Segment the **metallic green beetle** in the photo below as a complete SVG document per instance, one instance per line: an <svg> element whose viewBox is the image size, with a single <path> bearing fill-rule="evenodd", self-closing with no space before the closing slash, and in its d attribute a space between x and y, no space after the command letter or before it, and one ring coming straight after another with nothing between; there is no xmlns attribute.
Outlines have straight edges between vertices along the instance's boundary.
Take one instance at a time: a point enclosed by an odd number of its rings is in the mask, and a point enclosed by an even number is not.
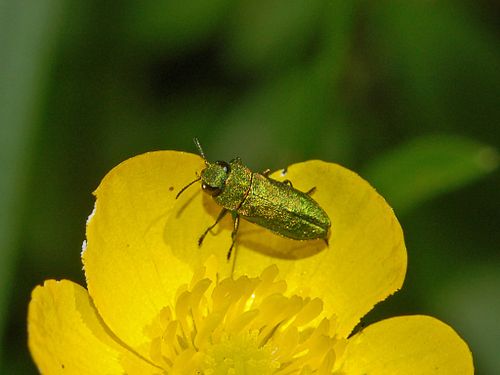
<svg viewBox="0 0 500 375"><path fill-rule="evenodd" d="M304 240L323 239L327 245L328 234L331 223L327 214L310 195L316 189L313 188L307 192L302 192L294 188L289 180L281 182L268 177L270 170L259 173L252 172L238 157L228 163L224 161L209 162L206 158L198 139L193 139L207 167L202 170L200 177L190 183L178 192L176 198L190 186L201 179L202 190L213 197L214 201L223 207L214 224L207 228L198 241L200 247L207 233L215 227L228 212L232 213L233 221L232 242L226 258L229 260L236 240L240 217L265 228L281 236L297 240Z"/></svg>

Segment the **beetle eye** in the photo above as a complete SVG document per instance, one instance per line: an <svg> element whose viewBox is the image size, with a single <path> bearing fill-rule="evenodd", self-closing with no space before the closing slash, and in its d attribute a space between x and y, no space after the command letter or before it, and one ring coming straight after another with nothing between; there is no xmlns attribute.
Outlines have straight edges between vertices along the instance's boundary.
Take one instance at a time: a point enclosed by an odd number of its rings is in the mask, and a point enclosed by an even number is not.
<svg viewBox="0 0 500 375"><path fill-rule="evenodd" d="M214 197L218 196L222 191L222 189L218 187L214 187L209 185L205 183L202 183L202 187L203 191L210 195Z"/></svg>
<svg viewBox="0 0 500 375"><path fill-rule="evenodd" d="M222 167L225 173L228 174L229 174L230 170L230 166L227 162L223 161L216 161L216 164Z"/></svg>

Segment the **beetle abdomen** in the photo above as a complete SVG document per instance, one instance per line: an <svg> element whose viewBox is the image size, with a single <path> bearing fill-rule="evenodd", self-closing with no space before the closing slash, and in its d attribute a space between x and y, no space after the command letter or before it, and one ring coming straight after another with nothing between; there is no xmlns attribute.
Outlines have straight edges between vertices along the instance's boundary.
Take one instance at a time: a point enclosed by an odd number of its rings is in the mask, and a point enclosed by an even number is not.
<svg viewBox="0 0 500 375"><path fill-rule="evenodd" d="M306 194L285 184L256 173L254 173L250 189L245 199L239 208L237 213L247 220L270 230L280 235L298 240L321 239L327 238L330 222L329 217L316 201Z"/></svg>

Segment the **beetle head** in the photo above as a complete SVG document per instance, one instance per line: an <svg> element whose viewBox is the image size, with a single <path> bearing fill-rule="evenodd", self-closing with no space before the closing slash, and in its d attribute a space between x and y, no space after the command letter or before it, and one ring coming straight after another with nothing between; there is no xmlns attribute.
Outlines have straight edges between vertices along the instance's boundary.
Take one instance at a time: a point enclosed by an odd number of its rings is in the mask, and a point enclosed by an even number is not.
<svg viewBox="0 0 500 375"><path fill-rule="evenodd" d="M202 188L204 192L214 197L218 196L224 190L225 184L230 172L230 168L229 164L224 161L217 161L213 163L206 162L207 166L201 173Z"/></svg>
<svg viewBox="0 0 500 375"><path fill-rule="evenodd" d="M224 189L226 180L230 172L230 168L229 164L223 161L217 161L211 164L206 158L202 148L197 138L194 138L194 142L198 149L201 156L206 164L206 168L202 170L201 175L196 179L181 189L176 196L176 200L189 186L200 180L202 181L202 189L208 194L214 197L218 196Z"/></svg>

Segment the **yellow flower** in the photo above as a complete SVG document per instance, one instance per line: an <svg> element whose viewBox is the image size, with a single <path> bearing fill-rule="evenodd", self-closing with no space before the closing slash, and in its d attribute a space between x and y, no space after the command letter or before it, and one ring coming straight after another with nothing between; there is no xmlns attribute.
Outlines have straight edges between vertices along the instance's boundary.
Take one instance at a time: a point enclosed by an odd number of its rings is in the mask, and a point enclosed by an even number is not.
<svg viewBox="0 0 500 375"><path fill-rule="evenodd" d="M88 290L70 281L47 281L33 291L28 317L29 347L39 370L45 374L420 374L473 374L472 358L468 347L450 327L433 318L424 316L404 316L378 322L351 336L352 329L373 306L400 288L406 272L406 252L400 225L386 202L359 176L337 165L318 161L311 161L290 166L286 173L275 172L274 179L291 179L297 189L305 191L316 185L314 197L330 216L332 225L329 248L320 240L301 242L280 237L242 220L233 265L225 259L230 243L231 219L227 218L207 236L201 248L197 245L198 237L215 219L220 209L199 187L191 187L176 201L175 196L204 166L199 156L181 152L165 151L149 153L127 160L109 173L96 191L96 207L87 224L87 238L82 254Z"/></svg>

